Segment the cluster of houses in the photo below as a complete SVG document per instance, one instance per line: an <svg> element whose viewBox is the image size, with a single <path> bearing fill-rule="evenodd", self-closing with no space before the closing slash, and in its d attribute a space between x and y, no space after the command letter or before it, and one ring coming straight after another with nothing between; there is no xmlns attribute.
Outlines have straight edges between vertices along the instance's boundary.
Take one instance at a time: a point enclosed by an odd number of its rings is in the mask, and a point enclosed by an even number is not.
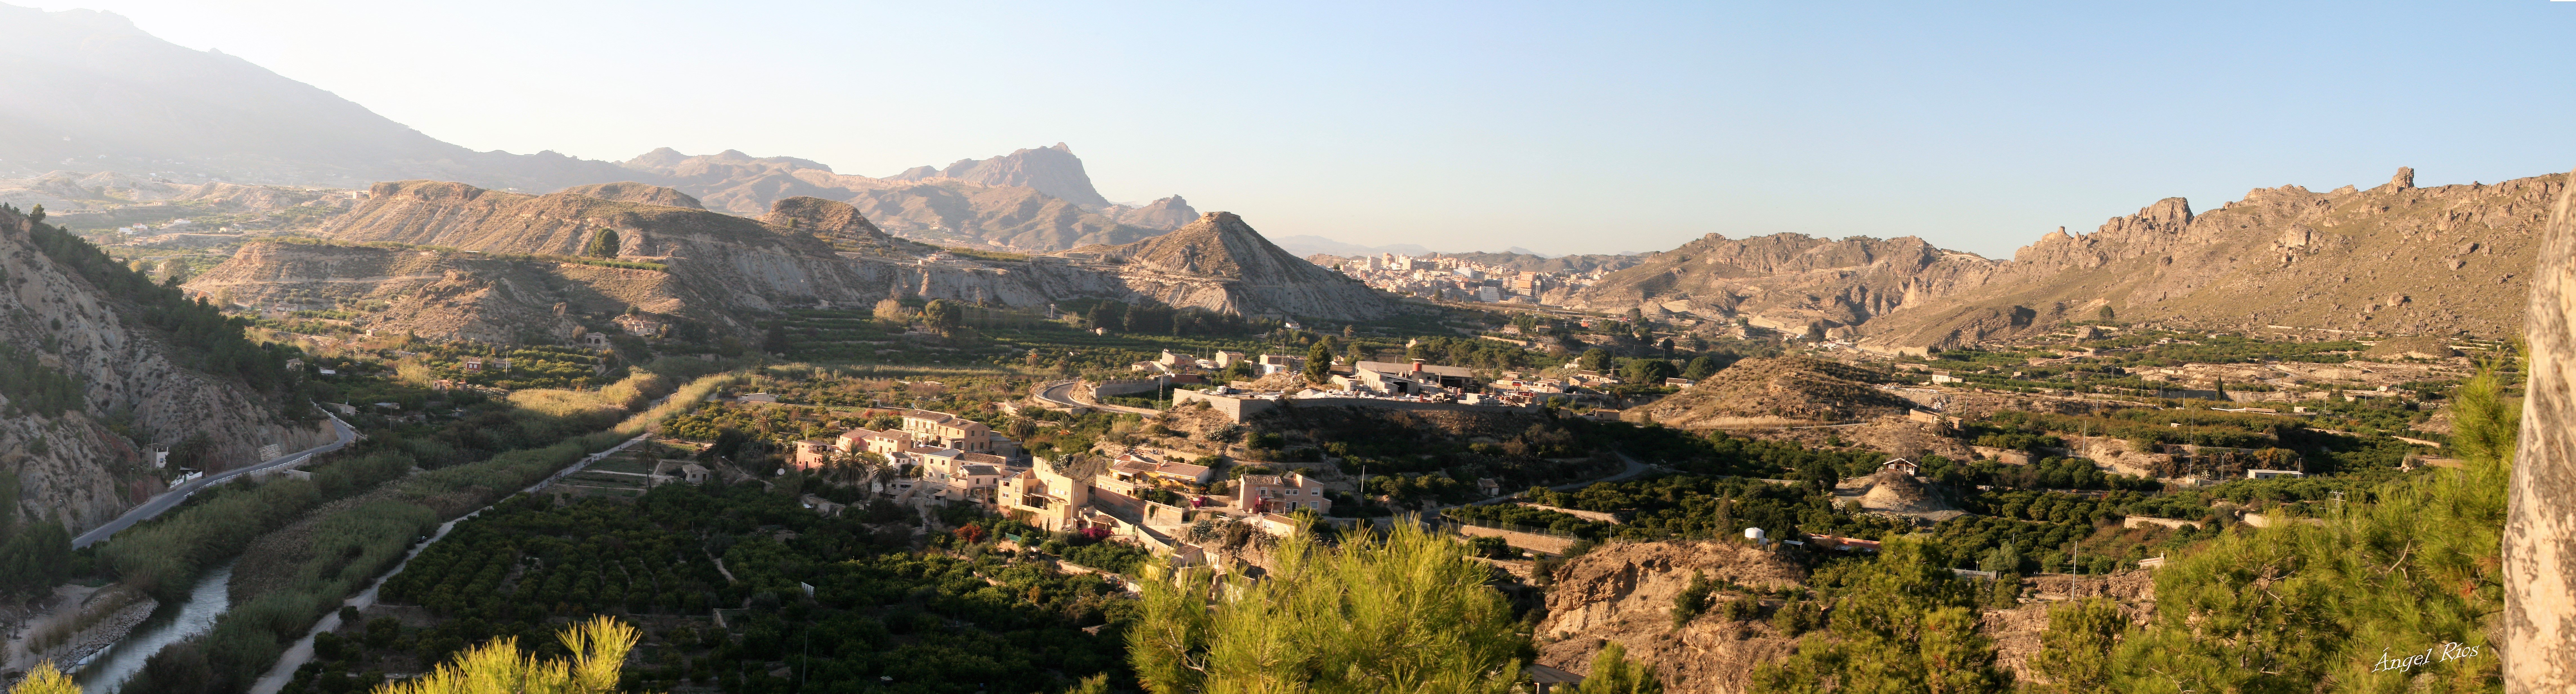
<svg viewBox="0 0 2576 694"><path fill-rule="evenodd" d="M1156 360L1134 362L1130 370L1160 375L1185 376L1230 369L1237 363L1249 362L1256 377L1285 373L1295 373L1303 370L1306 358L1293 355L1267 354L1250 357L1244 352L1218 351L1213 358L1201 358L1194 355L1175 353L1166 348ZM1176 380L1176 382L1196 382L1185 380Z"/></svg>
<svg viewBox="0 0 2576 694"><path fill-rule="evenodd" d="M1102 530L1186 563L1205 560L1207 554L1183 540L1188 522L1214 514L1239 519L1276 534L1292 533L1297 524L1283 514L1303 510L1325 515L1332 509L1323 483L1300 472L1245 475L1238 479L1229 497L1205 493L1219 479L1215 470L1164 452L1142 449L1120 454L1099 474L1077 479L1024 454L1017 443L981 423L940 412L911 409L901 414L901 427L887 430L854 429L832 438L795 442L790 464L799 469L821 469L844 457L873 452L906 473L882 489L902 503L974 504L1050 531Z"/></svg>
<svg viewBox="0 0 2576 694"><path fill-rule="evenodd" d="M1487 265L1452 257L1414 257L1390 253L1363 257L1341 263L1339 270L1375 288L1401 294L1456 301L1538 303L1540 297L1550 290L1584 287L1599 279L1601 273L1543 273Z"/></svg>

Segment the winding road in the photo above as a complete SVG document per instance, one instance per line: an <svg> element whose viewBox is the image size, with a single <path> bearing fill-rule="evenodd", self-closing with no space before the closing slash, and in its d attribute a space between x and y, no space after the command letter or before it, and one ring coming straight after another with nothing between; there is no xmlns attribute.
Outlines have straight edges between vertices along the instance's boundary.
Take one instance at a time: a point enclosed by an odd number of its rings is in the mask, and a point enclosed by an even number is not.
<svg viewBox="0 0 2576 694"><path fill-rule="evenodd" d="M213 485L221 484L242 475L297 463L308 457L340 449L355 440L356 434L348 424L328 414L338 439L334 442L241 468L203 476L165 491L113 520L73 538L72 545L75 549L85 548L137 523L153 518L185 501L192 494Z"/></svg>
<svg viewBox="0 0 2576 694"><path fill-rule="evenodd" d="M1099 403L1096 399L1083 392L1081 381L1060 381L1039 385L1034 394L1038 400L1068 408L1084 408L1107 411L1151 416L1162 414L1157 410Z"/></svg>

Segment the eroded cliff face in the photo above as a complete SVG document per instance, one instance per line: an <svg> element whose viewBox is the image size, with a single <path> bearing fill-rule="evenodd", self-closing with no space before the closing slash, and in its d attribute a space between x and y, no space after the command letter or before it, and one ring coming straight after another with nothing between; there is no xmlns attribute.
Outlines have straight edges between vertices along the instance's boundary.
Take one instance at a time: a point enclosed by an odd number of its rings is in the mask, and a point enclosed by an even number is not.
<svg viewBox="0 0 2576 694"><path fill-rule="evenodd" d="M1788 233L1734 240L1714 233L1611 275L1583 291L1564 298L1570 306L1620 312L1634 306L1650 313L1688 314L1712 321L1743 317L1751 325L1797 334L1849 335L1874 318L1984 284L2003 264L1971 254L1941 250L1914 236L1885 240L1863 237L1833 240Z"/></svg>
<svg viewBox="0 0 2576 694"><path fill-rule="evenodd" d="M1739 621L1708 613L1676 628L1671 615L1674 597L1689 585L1694 571L1742 585L1769 588L1792 588L1807 580L1804 570L1763 550L1727 542L1611 543L1558 566L1547 600L1548 614L1537 630L1539 663L1588 675L1591 660L1605 641L1621 643L1630 657L1652 667L1667 692L1678 694L1734 694L1745 691L1755 667L1784 660L1794 652L1795 640L1762 621Z"/></svg>
<svg viewBox="0 0 2576 694"><path fill-rule="evenodd" d="M76 377L86 386L83 408L51 416L17 412L0 418L0 468L16 473L22 483L23 515L58 520L75 534L95 527L163 488L146 452L148 446L175 444L195 433L204 432L214 443L214 461L228 467L255 461L259 447L274 443L289 452L331 441L325 425L293 423L278 415L280 405L240 384L194 371L157 332L136 322L134 306L106 295L71 270L62 268L31 243L28 219L0 210L0 291L8 297L0 311L0 342L37 357L41 367Z"/></svg>
<svg viewBox="0 0 2576 694"><path fill-rule="evenodd" d="M682 316L719 325L732 324L728 317L707 307L723 305L700 296L678 276L664 272L528 260L510 260L463 252L261 242L244 245L231 260L189 281L183 288L194 294L236 305L328 308L373 301L389 307L374 314L367 326L383 333L410 333L424 337L511 343L538 336L550 340L568 338L579 324L568 315L615 315L631 307L651 313Z"/></svg>

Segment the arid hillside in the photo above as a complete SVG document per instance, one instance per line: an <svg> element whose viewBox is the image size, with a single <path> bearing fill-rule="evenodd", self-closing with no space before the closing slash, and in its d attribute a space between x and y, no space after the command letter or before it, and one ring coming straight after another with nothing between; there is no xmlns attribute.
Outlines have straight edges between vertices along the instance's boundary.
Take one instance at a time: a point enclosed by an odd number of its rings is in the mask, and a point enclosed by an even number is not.
<svg viewBox="0 0 2576 694"><path fill-rule="evenodd" d="M1609 276L1563 302L1596 310L1668 312L1829 337L1856 337L1875 350L1920 351L2008 338L2070 320L2113 320L2213 329L2279 326L2386 334L2506 336L2520 329L2524 286L2548 204L2566 184L2564 174L2418 189L2411 170L2402 170L2387 183L2364 191L2350 186L2319 194L2298 186L2258 189L2215 210L2196 212L2181 198L2168 198L2082 235L2054 231L2003 262L1936 248L1914 238L1832 240L1785 234L1736 240L1711 235Z"/></svg>
<svg viewBox="0 0 2576 694"><path fill-rule="evenodd" d="M1626 418L1688 429L1808 425L1903 413L1912 403L1872 385L1885 377L1865 369L1803 356L1745 359L1651 405L1630 410Z"/></svg>
<svg viewBox="0 0 2576 694"><path fill-rule="evenodd" d="M1857 237L1837 241L1789 233L1735 240L1714 233L1609 276L1565 301L1568 305L1616 312L1638 306L1650 313L1668 312L1718 320L1740 317L1752 325L1802 335L1844 336L1856 333L1865 322L1934 297L1944 296L1985 283L2001 263L1970 254L1942 250L1914 237L1885 240Z"/></svg>
<svg viewBox="0 0 2576 694"><path fill-rule="evenodd" d="M25 518L59 520L74 534L96 526L164 488L163 471L150 465L149 447L178 445L196 433L207 437L201 465L235 466L255 461L259 448L273 443L290 452L330 441L329 429L310 418L298 422L282 416L276 397L246 386L239 378L209 375L203 351L173 342L167 331L147 325L137 298L112 293L38 247L34 223L11 209L0 208L0 290L8 298L0 310L0 368L11 369L12 391L0 391L0 467L16 477ZM73 252L95 252L58 235ZM94 271L122 273L124 268L105 263ZM27 384L60 383L57 390Z"/></svg>
<svg viewBox="0 0 2576 694"><path fill-rule="evenodd" d="M663 147L622 164L644 177L694 194L711 209L747 216L761 214L783 199L802 197L848 202L884 231L907 239L944 245L1043 253L1092 244L1122 244L1169 231L1195 220L1199 214L1176 195L1134 208L1110 204L1094 189L1078 158L1062 144L981 160L962 160L943 169L922 166L884 179L837 173L821 163L792 157L753 157L734 150L694 157Z"/></svg>
<svg viewBox="0 0 2576 694"><path fill-rule="evenodd" d="M2081 237L2056 232L2021 250L1986 285L1917 306L1868 328L1869 342L1894 348L1943 347L2014 335L2063 320L2095 320L2107 306L2116 320L2219 329L2275 325L2375 333L2458 334L2497 338L2519 333L2528 278L2549 205L2566 185L2563 174L2479 184L2416 188L2411 170L2401 170L2390 182L2365 191L2347 187L2320 194L2295 186L2256 190L2215 210L2195 213L2183 199L2169 198Z"/></svg>

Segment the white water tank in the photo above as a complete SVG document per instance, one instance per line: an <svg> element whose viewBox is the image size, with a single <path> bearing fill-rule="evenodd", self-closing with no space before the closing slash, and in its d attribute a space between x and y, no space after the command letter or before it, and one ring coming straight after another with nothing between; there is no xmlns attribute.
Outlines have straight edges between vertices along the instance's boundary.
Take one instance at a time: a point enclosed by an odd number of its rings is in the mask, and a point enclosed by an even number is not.
<svg viewBox="0 0 2576 694"><path fill-rule="evenodd" d="M1766 542L1765 530L1759 528L1745 528L1744 535L1747 539L1755 542L1761 544Z"/></svg>

